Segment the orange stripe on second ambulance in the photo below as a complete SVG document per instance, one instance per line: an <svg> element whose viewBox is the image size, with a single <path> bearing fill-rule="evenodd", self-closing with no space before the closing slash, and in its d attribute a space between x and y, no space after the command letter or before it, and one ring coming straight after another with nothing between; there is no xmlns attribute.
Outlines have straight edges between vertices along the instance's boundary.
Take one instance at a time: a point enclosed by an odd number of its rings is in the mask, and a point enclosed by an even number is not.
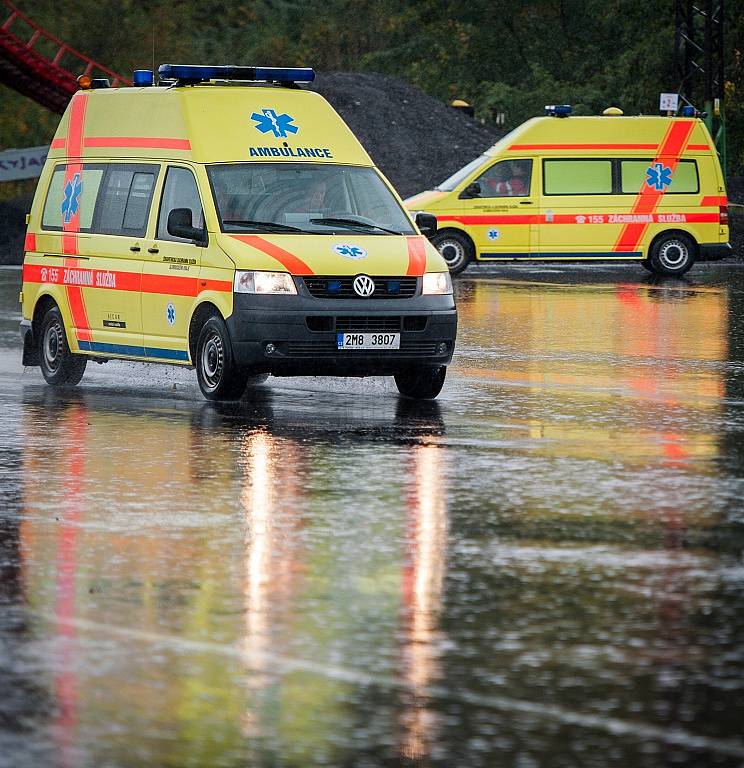
<svg viewBox="0 0 744 768"><path fill-rule="evenodd" d="M694 127L695 123L691 120L683 122L672 122L660 146L659 152L654 160L655 163L664 161L671 170L673 174ZM613 248L614 252L626 252L637 251L641 240L648 226L648 223L631 223L624 226ZM631 214L646 214L653 213L661 201L665 192L651 187L644 181L634 203Z"/></svg>

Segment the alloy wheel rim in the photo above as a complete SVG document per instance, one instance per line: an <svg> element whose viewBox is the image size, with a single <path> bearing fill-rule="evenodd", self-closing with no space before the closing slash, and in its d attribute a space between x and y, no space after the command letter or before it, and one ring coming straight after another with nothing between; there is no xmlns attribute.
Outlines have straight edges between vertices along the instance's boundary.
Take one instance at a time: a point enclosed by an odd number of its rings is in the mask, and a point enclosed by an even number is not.
<svg viewBox="0 0 744 768"><path fill-rule="evenodd" d="M659 252L659 258L664 267L674 269L678 268L686 262L688 258L688 249L683 241L675 239L667 241L663 244Z"/></svg>
<svg viewBox="0 0 744 768"><path fill-rule="evenodd" d="M203 347L201 357L201 366L203 378L206 385L210 391L216 389L219 385L221 381L224 369L224 348L221 337L217 333L213 333L206 341Z"/></svg>
<svg viewBox="0 0 744 768"><path fill-rule="evenodd" d="M465 255L463 246L459 242L452 240L444 240L439 245L439 251L443 258L450 268L457 267L462 261Z"/></svg>

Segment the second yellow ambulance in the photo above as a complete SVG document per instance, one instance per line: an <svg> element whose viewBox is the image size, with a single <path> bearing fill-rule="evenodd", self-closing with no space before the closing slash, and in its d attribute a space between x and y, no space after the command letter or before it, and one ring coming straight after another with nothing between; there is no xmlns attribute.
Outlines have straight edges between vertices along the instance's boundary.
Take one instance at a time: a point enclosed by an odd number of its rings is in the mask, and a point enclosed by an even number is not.
<svg viewBox="0 0 744 768"><path fill-rule="evenodd" d="M432 240L455 275L474 262L533 261L637 261L652 272L681 276L698 260L722 258L730 252L726 193L723 175L714 145L702 120L696 117L629 117L612 108L599 117L572 117L568 106L547 107L548 115L527 121L433 190L426 191L405 201L411 211L429 211L437 217L438 229Z"/></svg>

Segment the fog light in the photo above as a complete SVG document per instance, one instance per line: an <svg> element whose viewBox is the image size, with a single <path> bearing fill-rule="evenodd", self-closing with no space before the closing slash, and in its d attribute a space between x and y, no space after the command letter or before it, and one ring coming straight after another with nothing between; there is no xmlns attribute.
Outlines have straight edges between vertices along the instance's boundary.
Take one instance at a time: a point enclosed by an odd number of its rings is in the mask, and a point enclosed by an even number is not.
<svg viewBox="0 0 744 768"><path fill-rule="evenodd" d="M446 353L447 351L447 344L445 343L440 343L437 347L437 354L442 355Z"/></svg>
<svg viewBox="0 0 744 768"><path fill-rule="evenodd" d="M265 347L265 351L267 355L272 355L276 352L276 348L274 344L272 343L268 343Z"/></svg>

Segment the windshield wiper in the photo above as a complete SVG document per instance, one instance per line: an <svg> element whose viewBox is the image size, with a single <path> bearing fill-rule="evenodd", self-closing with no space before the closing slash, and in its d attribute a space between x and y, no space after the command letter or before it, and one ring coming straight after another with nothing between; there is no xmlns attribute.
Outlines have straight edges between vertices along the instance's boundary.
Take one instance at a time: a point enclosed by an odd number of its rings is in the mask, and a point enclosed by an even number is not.
<svg viewBox="0 0 744 768"><path fill-rule="evenodd" d="M275 222L252 220L234 220L223 220L223 225L234 225L254 228L257 229L267 229L279 232L296 232L307 233L307 231L300 228Z"/></svg>
<svg viewBox="0 0 744 768"><path fill-rule="evenodd" d="M362 228L366 230L371 229L376 229L390 234L401 235L402 232L386 228L378 224L355 220L356 219L328 217L329 218L316 218L310 219L310 223L332 226L353 227Z"/></svg>

